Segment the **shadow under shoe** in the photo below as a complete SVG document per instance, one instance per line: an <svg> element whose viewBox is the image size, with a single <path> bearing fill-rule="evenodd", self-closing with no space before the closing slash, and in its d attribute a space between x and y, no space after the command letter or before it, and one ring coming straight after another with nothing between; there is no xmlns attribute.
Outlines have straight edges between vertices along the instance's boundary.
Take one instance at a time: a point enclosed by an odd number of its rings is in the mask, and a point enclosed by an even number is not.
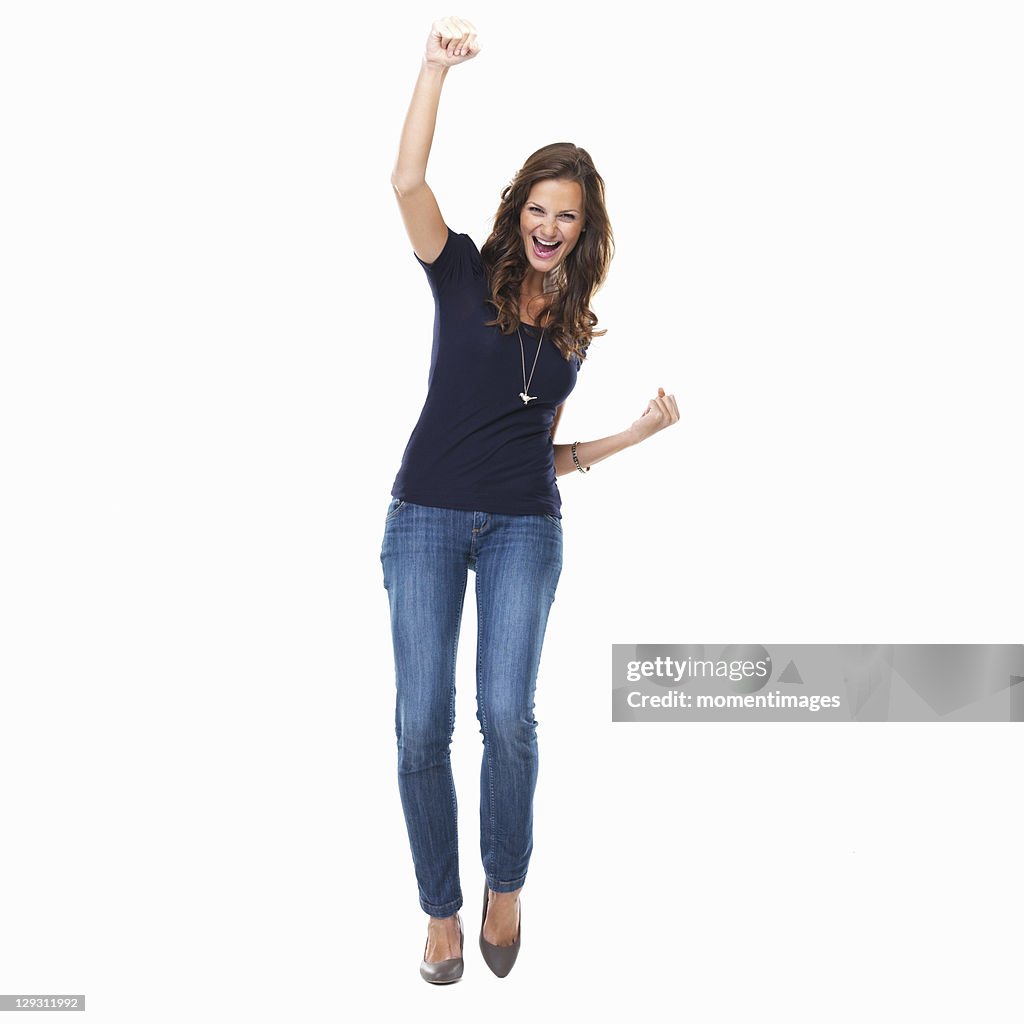
<svg viewBox="0 0 1024 1024"><path fill-rule="evenodd" d="M508 946L501 946L493 945L484 938L483 929L487 914L489 897L489 888L485 879L483 910L479 943L484 960L491 971L498 977L504 977L508 975L516 961L520 949L521 927L521 902L519 908L516 937L512 945Z"/></svg>
<svg viewBox="0 0 1024 1024"><path fill-rule="evenodd" d="M426 961L426 950L429 943L429 938L424 950L424 957L420 967L420 973L424 980L433 984L446 984L458 981L463 976L464 966L464 959L462 955L432 963ZM461 916L457 916L460 939L460 953L464 952L464 937Z"/></svg>

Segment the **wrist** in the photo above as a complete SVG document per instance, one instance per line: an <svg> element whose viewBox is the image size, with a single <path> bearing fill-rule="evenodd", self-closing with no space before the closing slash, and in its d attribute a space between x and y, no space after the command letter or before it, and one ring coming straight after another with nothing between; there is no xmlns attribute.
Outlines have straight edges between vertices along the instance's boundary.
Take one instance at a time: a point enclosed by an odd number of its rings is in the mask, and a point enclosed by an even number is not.
<svg viewBox="0 0 1024 1024"><path fill-rule="evenodd" d="M443 78L449 69L449 64L435 62L424 56L421 64L422 69L438 74Z"/></svg>

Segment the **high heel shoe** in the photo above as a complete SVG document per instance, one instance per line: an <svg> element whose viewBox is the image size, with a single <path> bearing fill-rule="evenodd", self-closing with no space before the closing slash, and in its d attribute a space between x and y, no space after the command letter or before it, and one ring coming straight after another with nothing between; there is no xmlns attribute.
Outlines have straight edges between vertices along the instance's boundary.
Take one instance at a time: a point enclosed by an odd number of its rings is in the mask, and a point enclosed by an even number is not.
<svg viewBox="0 0 1024 1024"><path fill-rule="evenodd" d="M457 981L463 976L464 966L464 937L461 916L457 915L460 940L460 955L437 962L426 962L426 953L429 937L424 950L424 957L420 967L420 973L424 980L433 984L447 984Z"/></svg>
<svg viewBox="0 0 1024 1024"><path fill-rule="evenodd" d="M489 898L489 888L485 879L483 914L480 935L480 948L484 959L491 971L498 977L506 977L516 961L520 949L521 927L521 904L519 908L516 937L512 945L508 946L497 946L484 939L483 930L487 915Z"/></svg>

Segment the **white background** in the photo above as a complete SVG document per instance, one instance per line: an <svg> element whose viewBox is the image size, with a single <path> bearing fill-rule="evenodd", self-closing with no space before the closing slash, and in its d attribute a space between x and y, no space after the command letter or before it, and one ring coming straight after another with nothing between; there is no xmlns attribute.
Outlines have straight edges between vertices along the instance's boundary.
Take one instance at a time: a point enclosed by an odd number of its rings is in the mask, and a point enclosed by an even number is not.
<svg viewBox="0 0 1024 1024"><path fill-rule="evenodd" d="M0 993L86 993L91 1021L334 1020L392 1014L439 1021L511 1021L581 1012L648 1020L1019 1021L1021 736L1018 724L611 725L611 643L995 643L1021 640L1020 440L1022 255L1021 36L1013 3L733 3L623 6L482 2L455 12L404 2L349 10L336 3L5 3L0 14L2 361L0 365L0 660ZM523 951L512 975L496 980L479 957L478 770L472 586L463 623L455 746L467 939L465 980L452 988L427 987L416 972L425 936L394 774L393 667L379 552L390 487L425 393L433 306L388 181L430 21L452 12L476 23L482 53L447 75L428 176L449 225L485 242L501 189L534 149L557 140L584 146L605 178L617 249L608 283L594 301L602 329L562 420L559 441L600 437L627 427L660 385L678 396L681 423L579 476L562 477L566 564L551 616L537 697L541 762L533 862L523 898Z"/></svg>

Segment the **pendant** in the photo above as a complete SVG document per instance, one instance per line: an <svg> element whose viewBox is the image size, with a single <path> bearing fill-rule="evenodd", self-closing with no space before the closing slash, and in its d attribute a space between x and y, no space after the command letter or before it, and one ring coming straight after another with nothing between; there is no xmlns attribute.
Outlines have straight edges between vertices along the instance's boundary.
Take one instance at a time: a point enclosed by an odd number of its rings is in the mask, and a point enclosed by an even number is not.
<svg viewBox="0 0 1024 1024"><path fill-rule="evenodd" d="M529 400L535 400L537 396L530 396L524 392L520 392L519 396L522 400L524 405L528 405Z"/></svg>

